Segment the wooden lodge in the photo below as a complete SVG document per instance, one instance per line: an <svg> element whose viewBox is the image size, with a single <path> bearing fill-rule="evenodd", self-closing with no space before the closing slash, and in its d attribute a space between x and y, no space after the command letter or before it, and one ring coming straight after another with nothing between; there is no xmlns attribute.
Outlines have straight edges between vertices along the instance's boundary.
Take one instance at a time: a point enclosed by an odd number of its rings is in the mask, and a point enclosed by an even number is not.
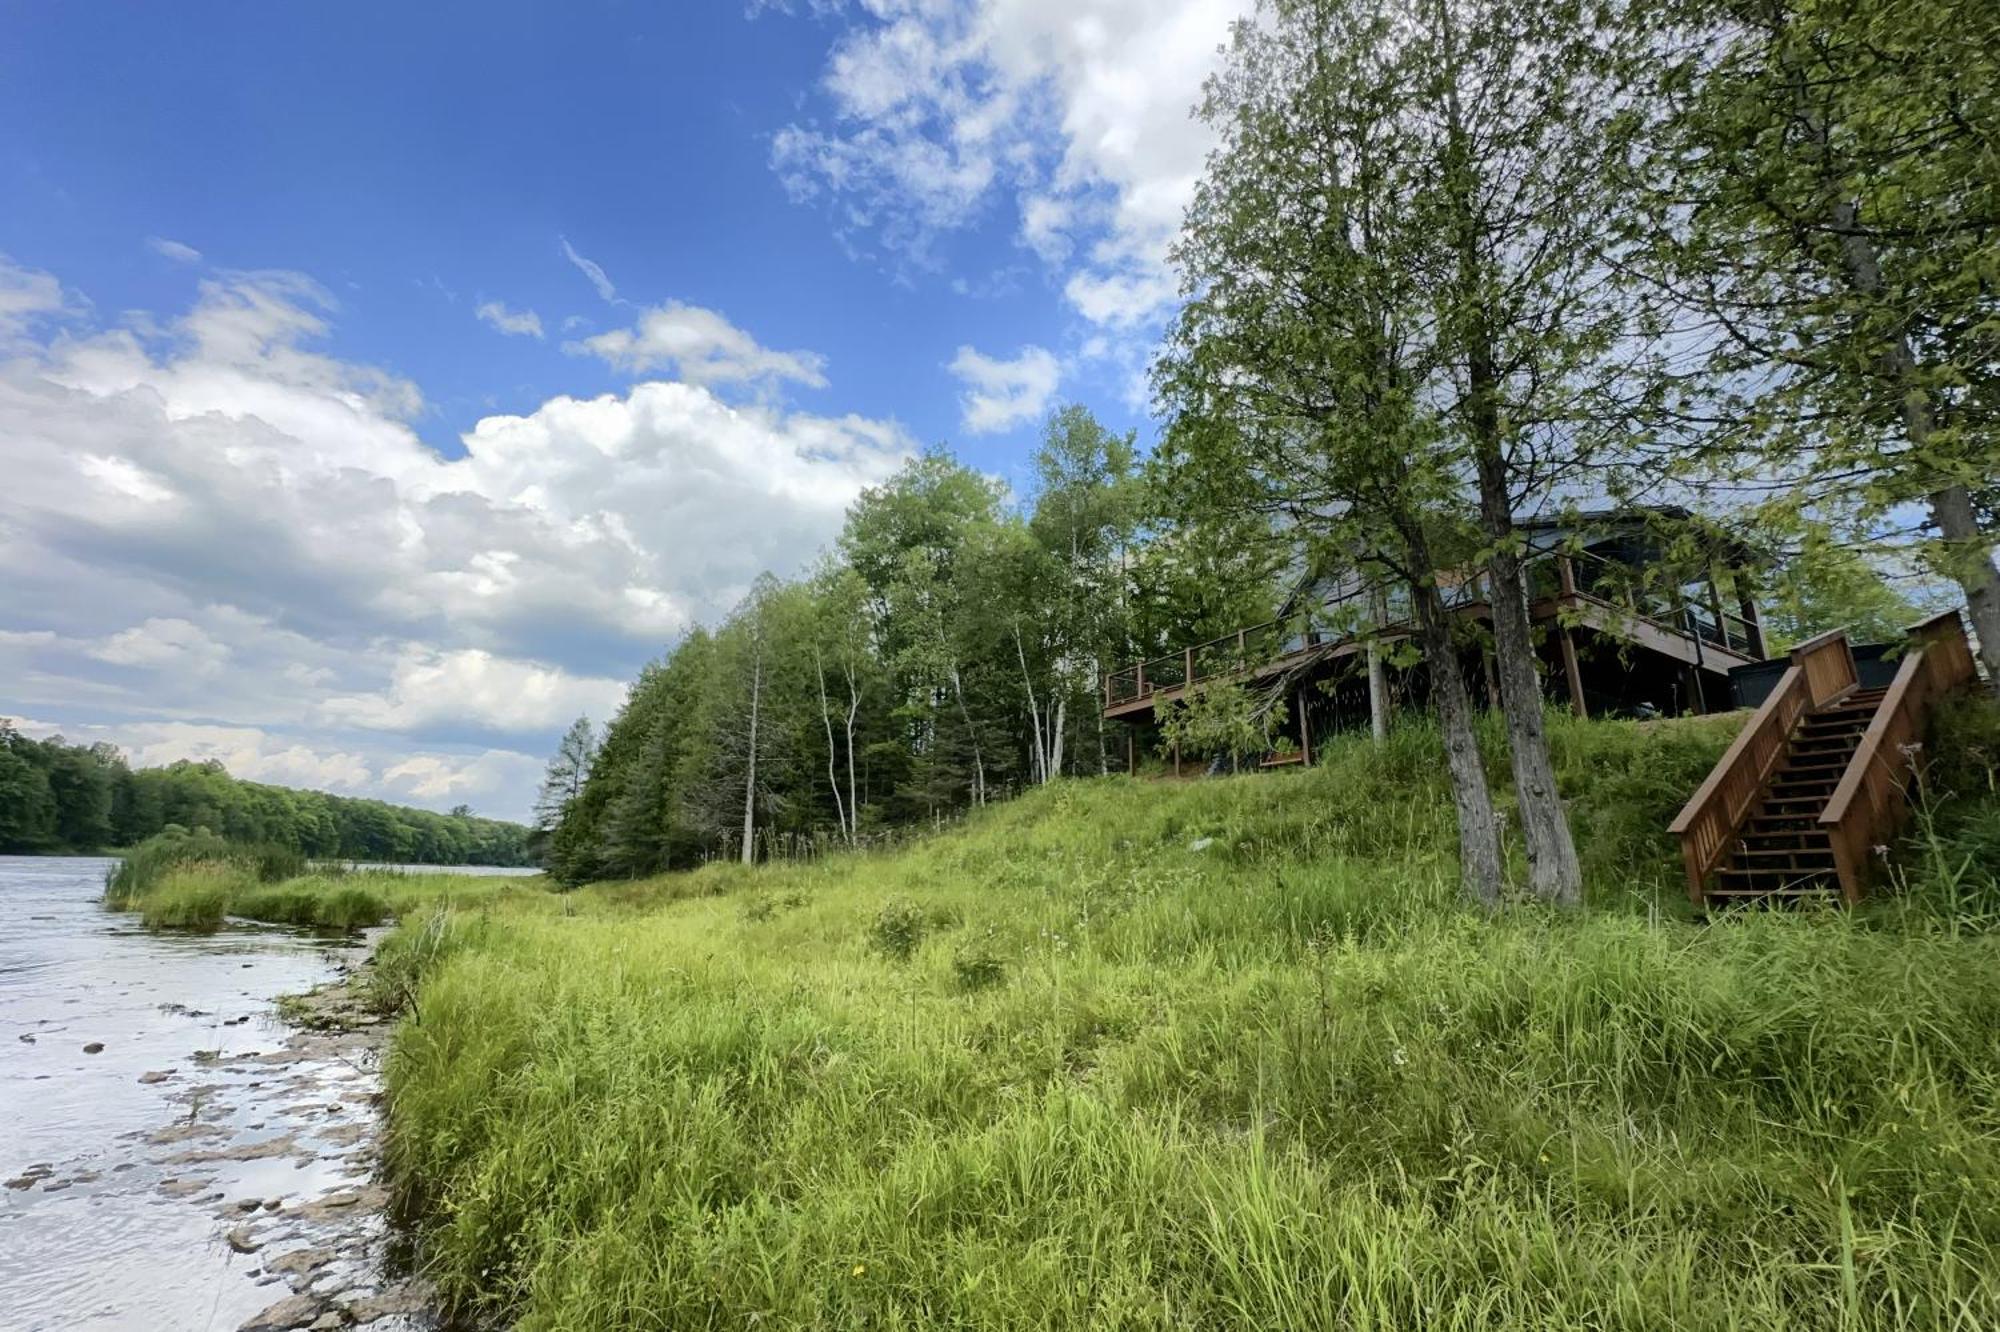
<svg viewBox="0 0 2000 1332"><path fill-rule="evenodd" d="M1525 568L1543 678L1550 697L1584 716L1673 716L1755 708L1745 728L1669 830L1682 844L1690 895L1698 907L1735 900L1860 899L1907 810L1911 745L1921 739L1931 703L1978 678L1962 621L1955 610L1913 628L1904 644L1857 645L1835 630L1768 661L1746 553L1727 549L1708 566L1664 587L1641 575L1664 558L1644 511L1623 511L1530 527ZM1103 715L1126 728L1128 763L1156 744L1162 712L1213 682L1243 685L1273 713L1279 744L1251 761L1264 768L1313 762L1313 736L1371 724L1373 712L1424 705L1428 685L1407 601L1352 582L1303 580L1279 618L1111 671L1103 681ZM1440 576L1447 606L1468 628L1462 663L1476 702L1498 703L1490 652L1491 604L1484 572L1456 579ZM1177 775L1188 767L1178 749L1169 752ZM1370 657L1385 687L1371 688Z"/></svg>

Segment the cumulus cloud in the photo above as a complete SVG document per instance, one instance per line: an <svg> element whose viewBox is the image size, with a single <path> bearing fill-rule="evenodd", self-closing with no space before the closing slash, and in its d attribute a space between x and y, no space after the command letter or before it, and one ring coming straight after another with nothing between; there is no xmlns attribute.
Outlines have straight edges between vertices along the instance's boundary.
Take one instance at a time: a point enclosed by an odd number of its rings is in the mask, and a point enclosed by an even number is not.
<svg viewBox="0 0 2000 1332"><path fill-rule="evenodd" d="M557 729L584 713L607 719L622 702L626 687L617 679L582 678L532 663L504 659L477 648L445 652L414 644L397 661L389 688L365 695L329 697L323 708L328 718L375 730L405 732L454 723L469 723L493 730L519 733Z"/></svg>
<svg viewBox="0 0 2000 1332"><path fill-rule="evenodd" d="M220 761L232 775L247 780L344 793L364 792L374 784L374 771L366 758L355 752L322 749L251 727L175 722L141 722L118 725L85 724L65 727L46 721L16 723L23 732L39 738L59 734L72 743L111 743L123 751L135 766L162 766L183 761L197 762Z"/></svg>
<svg viewBox="0 0 2000 1332"><path fill-rule="evenodd" d="M487 301L478 306L475 312L477 318L502 333L511 336L530 336L539 339L544 337L543 325L538 314L532 310L511 311L500 301Z"/></svg>
<svg viewBox="0 0 2000 1332"><path fill-rule="evenodd" d="M513 751L489 750L470 756L414 755L385 769L381 784L403 797L438 806L498 793L531 789L543 772L543 759Z"/></svg>
<svg viewBox="0 0 2000 1332"><path fill-rule="evenodd" d="M148 249L159 255L177 263L190 264L199 262L202 256L200 251L184 243L167 238L153 236L147 238L145 243Z"/></svg>
<svg viewBox="0 0 2000 1332"><path fill-rule="evenodd" d="M0 357L0 562L9 584L0 604L0 708L98 725L245 725L285 734L314 754L364 754L378 793L470 789L430 769L386 775L414 753L464 767L466 753L543 754L577 711L606 717L635 669L693 623L720 615L762 571L793 572L836 535L846 506L914 452L893 422L726 403L702 383L653 380L595 398L553 397L530 412L476 421L448 457L423 442L410 423L426 409L416 386L385 370L336 359L318 348L337 309L325 290L293 273L218 273L202 283L194 306L175 320L22 341ZM710 374L728 350L711 348L672 362Z"/></svg>
<svg viewBox="0 0 2000 1332"><path fill-rule="evenodd" d="M170 669L206 678L216 675L230 659L230 646L209 635L204 629L184 618L149 618L143 624L119 631L85 647L88 655L109 664L149 669Z"/></svg>
<svg viewBox="0 0 2000 1332"><path fill-rule="evenodd" d="M793 200L822 200L853 249L866 237L924 263L939 233L982 221L996 198L1012 198L1022 243L1062 274L1070 304L1088 321L1122 329L1157 320L1176 293L1166 274L1166 254L1214 138L1191 114L1233 23L1252 8L1247 0L872 0L863 17L834 43L821 79L830 115L788 126L774 137L770 162Z"/></svg>
<svg viewBox="0 0 2000 1332"><path fill-rule="evenodd" d="M967 386L960 398L963 428L974 434L1003 431L1044 415L1053 399L1062 374L1056 357L1043 347L1027 346L1012 360L989 357L968 346L961 346L948 369Z"/></svg>
<svg viewBox="0 0 2000 1332"><path fill-rule="evenodd" d="M565 345L568 352L597 356L616 369L634 373L664 371L692 384L706 384L794 381L813 387L825 387L824 357L805 351L780 352L761 347L750 335L713 310L672 301L642 311L634 327L617 329Z"/></svg>
<svg viewBox="0 0 2000 1332"><path fill-rule="evenodd" d="M24 331L32 321L42 316L63 312L67 306L60 283L52 274L18 265L4 254L0 254L0 337L8 337Z"/></svg>

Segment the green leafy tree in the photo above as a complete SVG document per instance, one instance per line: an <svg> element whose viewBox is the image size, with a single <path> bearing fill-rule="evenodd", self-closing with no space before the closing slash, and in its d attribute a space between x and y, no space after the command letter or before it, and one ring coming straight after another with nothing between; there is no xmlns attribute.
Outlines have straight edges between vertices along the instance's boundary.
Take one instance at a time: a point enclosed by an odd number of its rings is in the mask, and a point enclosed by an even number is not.
<svg viewBox="0 0 2000 1332"><path fill-rule="evenodd" d="M1164 447L1182 501L1213 513L1252 512L1296 539L1314 568L1358 564L1370 580L1394 580L1406 589L1420 627L1458 815L1463 889L1475 901L1497 903L1501 885L1498 821L1472 729L1472 710L1446 608L1433 575L1432 514L1460 500L1459 452L1423 389L1440 372L1421 267L1435 253L1435 237L1419 231L1410 203L1431 168L1410 111L1430 75L1409 59L1398 18L1379 7L1336 0L1281 0L1238 27L1226 67L1210 84L1202 110L1221 138L1174 249L1187 299L1158 373L1159 392L1173 413Z"/></svg>
<svg viewBox="0 0 2000 1332"><path fill-rule="evenodd" d="M2000 122L2000 8L1951 0L1681 0L1660 9L1661 23L1645 45L1658 94L1647 104L1652 150L1634 175L1633 245L1626 264L1648 275L1660 299L1673 358L1655 367L1660 416L1677 427L1664 440L1728 484L1764 492L1774 507L1860 521L1884 543L1908 548L1965 595L1988 676L2000 689L2000 585L1993 500L2000 441L2000 189L1993 127Z"/></svg>

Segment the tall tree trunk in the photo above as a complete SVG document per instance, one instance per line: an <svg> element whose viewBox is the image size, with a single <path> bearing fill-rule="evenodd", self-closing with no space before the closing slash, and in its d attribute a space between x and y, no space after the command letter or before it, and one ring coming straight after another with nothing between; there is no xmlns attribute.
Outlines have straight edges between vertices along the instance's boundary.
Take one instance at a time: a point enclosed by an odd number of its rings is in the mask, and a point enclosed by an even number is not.
<svg viewBox="0 0 2000 1332"><path fill-rule="evenodd" d="M755 795L761 696L762 648L760 641L754 657L752 696L747 750L741 860L746 866L754 862L754 799Z"/></svg>
<svg viewBox="0 0 2000 1332"><path fill-rule="evenodd" d="M958 708L971 746L975 770L973 793L975 806L983 806L986 801L986 786L982 754L977 729L974 725L964 698L959 668L955 660L951 667L951 679Z"/></svg>
<svg viewBox="0 0 2000 1332"><path fill-rule="evenodd" d="M845 720L845 734L848 777L848 826L847 835L850 847L858 842L859 789L856 780L854 756L854 733L859 704L859 696L850 661L847 673L848 686L850 698Z"/></svg>
<svg viewBox="0 0 2000 1332"><path fill-rule="evenodd" d="M1965 593L1989 687L2000 696L2000 569L1994 564L1994 535L1981 530L1967 486L1953 481L1928 495L1932 522L1945 546L1938 567ZM1916 382L1917 362L1906 333L1900 330L1883 353L1884 368L1898 388L1905 434L1914 451L1921 452L1928 446L1936 422L1928 393ZM1857 206L1845 199L1833 207L1833 228L1840 234L1848 281L1857 293L1874 300L1884 296L1884 283L1875 246L1860 228Z"/></svg>
<svg viewBox="0 0 2000 1332"><path fill-rule="evenodd" d="M827 744L829 784L836 804L836 814L842 837L851 841L847 824L847 817L837 774L835 737L831 723L830 701L827 693L822 654L817 642L813 645L820 704Z"/></svg>
<svg viewBox="0 0 2000 1332"><path fill-rule="evenodd" d="M1581 871L1555 778L1544 723L1542 690L1534 656L1531 624L1514 525L1491 307L1488 264L1481 251L1482 213L1475 192L1475 149L1462 120L1455 67L1446 83L1447 159L1456 232L1455 318L1451 320L1466 367L1466 423L1474 455L1481 525L1486 537L1497 677L1533 891L1541 898L1563 906L1581 905ZM1448 57L1456 66L1455 32L1447 5L1435 6Z"/></svg>
<svg viewBox="0 0 2000 1332"><path fill-rule="evenodd" d="M1411 588L1430 674L1433 700L1440 721L1457 819L1461 865L1461 891L1466 898L1490 909L1500 904L1502 869L1498 823L1473 728L1473 710L1447 620L1448 614L1434 586L1413 583Z"/></svg>
<svg viewBox="0 0 2000 1332"><path fill-rule="evenodd" d="M1051 720L1051 736L1047 778L1052 781L1062 773L1066 737L1067 697L1061 697L1056 700L1055 710Z"/></svg>
<svg viewBox="0 0 2000 1332"><path fill-rule="evenodd" d="M1025 652L1019 628L1017 623L1013 629L1017 650L1017 657L1021 670L1031 718L1031 744L1034 780L1039 784L1045 784L1048 780L1047 757L1040 708L1025 658Z"/></svg>
<svg viewBox="0 0 2000 1332"><path fill-rule="evenodd" d="M1532 889L1539 897L1567 908L1582 903L1581 871L1553 767L1546 731L1541 683L1535 660L1527 593L1517 550L1505 474L1498 450L1481 443L1477 464L1482 522L1490 547L1487 561L1494 626L1496 667Z"/></svg>

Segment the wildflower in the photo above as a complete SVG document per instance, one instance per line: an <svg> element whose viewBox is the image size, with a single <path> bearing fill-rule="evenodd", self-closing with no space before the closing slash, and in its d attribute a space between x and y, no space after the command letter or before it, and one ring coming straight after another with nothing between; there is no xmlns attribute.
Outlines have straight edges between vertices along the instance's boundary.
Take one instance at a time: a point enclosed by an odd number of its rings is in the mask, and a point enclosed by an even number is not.
<svg viewBox="0 0 2000 1332"><path fill-rule="evenodd" d="M1390 1056L1393 1064L1399 1067L1405 1065L1408 1059L1407 1053L1403 1047L1399 1046L1393 1049Z"/></svg>
<svg viewBox="0 0 2000 1332"><path fill-rule="evenodd" d="M867 1271L867 1264L857 1262L852 1266L851 1275L854 1278L860 1278L865 1276Z"/></svg>

